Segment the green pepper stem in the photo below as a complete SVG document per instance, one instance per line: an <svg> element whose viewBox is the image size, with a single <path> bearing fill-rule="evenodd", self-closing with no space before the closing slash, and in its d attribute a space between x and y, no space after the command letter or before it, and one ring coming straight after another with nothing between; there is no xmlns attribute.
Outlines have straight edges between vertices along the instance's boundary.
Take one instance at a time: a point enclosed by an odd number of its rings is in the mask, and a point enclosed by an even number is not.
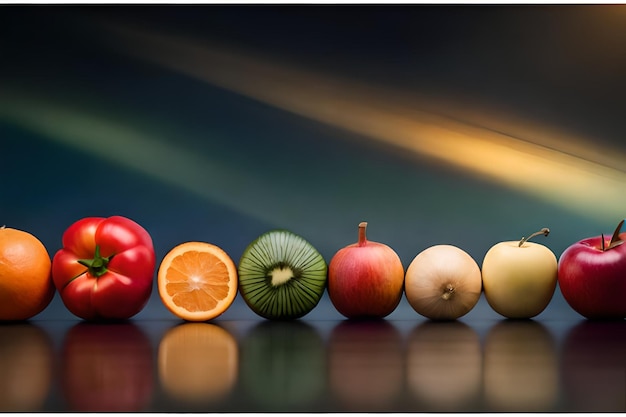
<svg viewBox="0 0 626 417"><path fill-rule="evenodd" d="M108 271L107 267L110 261L114 255L107 257L102 257L100 254L100 249L98 244L95 248L94 258L90 259L79 259L77 262L87 267L89 271L89 273L97 278L103 275Z"/></svg>
<svg viewBox="0 0 626 417"><path fill-rule="evenodd" d="M534 233L527 237L523 237L520 241L518 245L518 247L520 247L530 239L534 237L542 234L546 236L550 233L550 230L547 228L542 228L541 230Z"/></svg>

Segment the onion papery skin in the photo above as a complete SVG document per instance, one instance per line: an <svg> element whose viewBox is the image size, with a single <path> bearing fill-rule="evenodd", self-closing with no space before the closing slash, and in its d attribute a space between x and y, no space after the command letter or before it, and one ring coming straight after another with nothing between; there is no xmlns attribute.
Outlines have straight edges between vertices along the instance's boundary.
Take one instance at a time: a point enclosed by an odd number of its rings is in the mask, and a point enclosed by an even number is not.
<svg viewBox="0 0 626 417"><path fill-rule="evenodd" d="M410 305L418 314L433 320L454 320L463 316L473 309L480 297L482 288L482 281L480 269L474 259L460 248L450 245L435 245L424 250L415 257L407 269L405 280L405 295Z"/></svg>

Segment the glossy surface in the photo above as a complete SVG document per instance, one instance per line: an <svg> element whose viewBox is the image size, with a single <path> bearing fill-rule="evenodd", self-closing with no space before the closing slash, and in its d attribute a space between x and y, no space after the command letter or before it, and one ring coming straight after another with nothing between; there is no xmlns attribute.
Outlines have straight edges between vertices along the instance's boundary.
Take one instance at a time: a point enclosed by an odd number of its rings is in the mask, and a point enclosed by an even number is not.
<svg viewBox="0 0 626 417"><path fill-rule="evenodd" d="M302 320L293 322L251 321L218 321L210 323L183 323L175 320L141 321L113 324L88 324L81 321L40 321L0 326L0 368L2 372L0 403L1 411L310 411L483 411L562 412L567 411L626 412L626 322L554 321L519 321L495 320L478 323L387 320L359 322Z"/></svg>

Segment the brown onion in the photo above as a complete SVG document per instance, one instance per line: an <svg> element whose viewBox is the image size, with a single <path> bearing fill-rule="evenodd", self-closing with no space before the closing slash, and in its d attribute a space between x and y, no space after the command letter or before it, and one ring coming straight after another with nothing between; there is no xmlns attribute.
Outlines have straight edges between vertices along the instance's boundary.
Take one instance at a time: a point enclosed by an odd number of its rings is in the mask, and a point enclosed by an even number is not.
<svg viewBox="0 0 626 417"><path fill-rule="evenodd" d="M480 297L482 288L482 281L480 269L474 259L460 248L450 245L435 245L424 250L415 257L407 269L405 277L405 294L409 303L417 313L433 320L454 320L468 313L477 303Z"/></svg>

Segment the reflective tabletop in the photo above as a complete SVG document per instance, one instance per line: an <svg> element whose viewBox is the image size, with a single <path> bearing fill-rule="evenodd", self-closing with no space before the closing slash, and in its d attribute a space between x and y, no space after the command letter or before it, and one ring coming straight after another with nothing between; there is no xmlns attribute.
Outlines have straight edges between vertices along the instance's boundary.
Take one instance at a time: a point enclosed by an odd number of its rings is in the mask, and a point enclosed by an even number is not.
<svg viewBox="0 0 626 417"><path fill-rule="evenodd" d="M271 321L262 319L228 320L194 323L171 319L157 320L137 319L116 323L90 323L78 320L34 320L0 326L0 411L96 412L100 411L213 412L626 412L626 322L595 322L580 318L561 319L507 320L477 313L452 322L436 322L424 319L389 319L366 321L302 319L291 321Z"/></svg>

